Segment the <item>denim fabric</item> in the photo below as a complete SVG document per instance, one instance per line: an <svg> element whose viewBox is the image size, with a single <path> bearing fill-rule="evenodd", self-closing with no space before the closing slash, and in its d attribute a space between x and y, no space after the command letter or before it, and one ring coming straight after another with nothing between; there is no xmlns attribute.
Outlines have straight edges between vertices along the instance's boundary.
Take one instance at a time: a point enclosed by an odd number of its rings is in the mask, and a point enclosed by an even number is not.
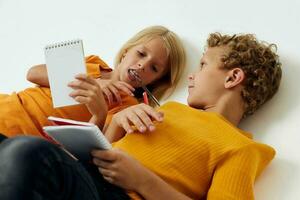
<svg viewBox="0 0 300 200"><path fill-rule="evenodd" d="M0 144L5 138L6 140L6 136L5 136L0 133Z"/></svg>
<svg viewBox="0 0 300 200"><path fill-rule="evenodd" d="M58 147L41 138L26 136L21 136L13 138L3 139L4 137L0 135L0 141L2 140L0 147L0 200L16 200L25 199L36 200L47 199L60 200L64 199L71 200L117 200L130 199L124 190L105 181L99 172L96 166L87 163L83 164L75 160Z"/></svg>

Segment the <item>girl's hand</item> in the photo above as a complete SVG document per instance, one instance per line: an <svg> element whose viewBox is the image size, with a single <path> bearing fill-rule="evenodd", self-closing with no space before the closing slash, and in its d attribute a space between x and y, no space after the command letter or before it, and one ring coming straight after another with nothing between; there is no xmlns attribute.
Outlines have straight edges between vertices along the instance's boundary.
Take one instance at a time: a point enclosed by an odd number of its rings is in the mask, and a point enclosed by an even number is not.
<svg viewBox="0 0 300 200"><path fill-rule="evenodd" d="M114 115L112 119L112 123L116 124L117 126L122 128L128 133L134 132L133 131L130 125L134 125L140 132L144 132L147 130L152 131L156 130L153 122L154 120L160 122L164 121L163 120L163 113L161 112L156 111L155 109L150 106L143 103L136 105L127 108L115 114Z"/></svg>
<svg viewBox="0 0 300 200"><path fill-rule="evenodd" d="M68 86L74 89L69 95L75 99L78 102L86 105L90 113L94 116L100 119L104 118L105 119L107 113L108 108L103 95L101 89L97 83L96 80L84 74L80 74L75 76L76 80L69 83Z"/></svg>
<svg viewBox="0 0 300 200"><path fill-rule="evenodd" d="M125 189L137 191L137 187L143 185L147 179L144 177L151 175L151 172L136 160L124 152L120 150L116 149L110 150L96 150L92 151L93 162L98 168L100 173L103 175L104 179L113 184L121 187Z"/></svg>
<svg viewBox="0 0 300 200"><path fill-rule="evenodd" d="M129 84L125 82L121 81L116 81L101 79L97 79L97 81L101 88L103 93L108 101L108 105L112 105L118 103L116 104L121 104L122 102L120 91L122 91L129 95L134 96L133 91L136 89Z"/></svg>

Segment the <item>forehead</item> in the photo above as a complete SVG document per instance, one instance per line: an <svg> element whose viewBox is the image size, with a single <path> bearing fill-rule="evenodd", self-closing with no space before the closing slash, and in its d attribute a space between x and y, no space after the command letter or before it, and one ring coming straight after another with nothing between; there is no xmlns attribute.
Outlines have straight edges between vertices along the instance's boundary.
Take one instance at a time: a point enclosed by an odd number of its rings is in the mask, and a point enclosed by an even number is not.
<svg viewBox="0 0 300 200"><path fill-rule="evenodd" d="M221 47L211 47L207 48L205 52L203 54L202 59L217 60L221 60L221 58L222 58L228 54L229 50L229 48L224 46L219 46Z"/></svg>
<svg viewBox="0 0 300 200"><path fill-rule="evenodd" d="M163 54L166 52L166 48L164 42L162 38L157 37L152 39L151 39L147 41L142 42L139 46L144 48L150 52L154 53L157 52Z"/></svg>
<svg viewBox="0 0 300 200"><path fill-rule="evenodd" d="M157 60L157 62L161 65L166 65L166 64L168 61L169 54L162 38L157 37L157 38L152 39L141 44L136 47L141 48L142 48L149 53L152 58L153 56L153 59Z"/></svg>

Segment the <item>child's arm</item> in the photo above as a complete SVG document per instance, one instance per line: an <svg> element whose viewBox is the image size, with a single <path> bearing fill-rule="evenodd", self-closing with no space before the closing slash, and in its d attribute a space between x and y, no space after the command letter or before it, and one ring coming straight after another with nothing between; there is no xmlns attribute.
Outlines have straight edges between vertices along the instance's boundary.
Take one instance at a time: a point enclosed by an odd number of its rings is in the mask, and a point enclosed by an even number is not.
<svg viewBox="0 0 300 200"><path fill-rule="evenodd" d="M190 200L190 198L179 192L166 182L157 175L145 167L140 162L124 152L120 150L116 149L101 151L103 150L96 150L92 151L93 162L98 168L104 179L113 184L121 187L127 190L134 191L141 195L144 199L149 200L163 200L167 199L178 200Z"/></svg>
<svg viewBox="0 0 300 200"><path fill-rule="evenodd" d="M126 134L126 132L123 128L119 126L114 118L114 116L111 121L111 122L108 127L103 130L105 136L108 140L111 144L112 143L119 140L120 139Z"/></svg>
<svg viewBox="0 0 300 200"><path fill-rule="evenodd" d="M28 70L27 75L27 80L38 85L46 87L49 87L49 82L48 78L47 69L45 64L41 64L33 66Z"/></svg>

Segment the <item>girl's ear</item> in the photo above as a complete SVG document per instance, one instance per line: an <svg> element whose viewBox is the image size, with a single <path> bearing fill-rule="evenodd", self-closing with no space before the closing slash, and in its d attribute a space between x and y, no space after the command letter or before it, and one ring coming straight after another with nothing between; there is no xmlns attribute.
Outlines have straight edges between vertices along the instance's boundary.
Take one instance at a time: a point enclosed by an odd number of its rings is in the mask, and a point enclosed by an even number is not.
<svg viewBox="0 0 300 200"><path fill-rule="evenodd" d="M121 62L123 59L127 54L127 50L125 50L121 58Z"/></svg>
<svg viewBox="0 0 300 200"><path fill-rule="evenodd" d="M243 70L240 68L235 68L231 70L228 73L228 74L225 79L224 86L227 89L233 88L238 85L242 83L245 78L245 74Z"/></svg>

